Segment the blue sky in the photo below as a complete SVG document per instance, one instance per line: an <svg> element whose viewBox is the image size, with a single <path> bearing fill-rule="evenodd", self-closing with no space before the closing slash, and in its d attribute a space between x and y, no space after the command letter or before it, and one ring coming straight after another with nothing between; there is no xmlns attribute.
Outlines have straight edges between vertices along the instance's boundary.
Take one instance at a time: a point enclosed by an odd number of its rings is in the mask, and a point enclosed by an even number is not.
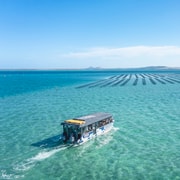
<svg viewBox="0 0 180 180"><path fill-rule="evenodd" d="M180 0L52 0L0 0L0 69L21 68L83 68L91 66L108 68L116 68L150 66L164 65L174 67L180 67Z"/></svg>

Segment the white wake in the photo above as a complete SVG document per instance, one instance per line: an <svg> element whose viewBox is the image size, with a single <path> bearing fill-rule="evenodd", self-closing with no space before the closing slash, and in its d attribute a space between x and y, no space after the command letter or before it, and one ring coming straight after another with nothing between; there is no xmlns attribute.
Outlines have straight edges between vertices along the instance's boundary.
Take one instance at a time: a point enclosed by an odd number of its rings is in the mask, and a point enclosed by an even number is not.
<svg viewBox="0 0 180 180"><path fill-rule="evenodd" d="M26 171L30 169L35 166L35 165L38 161L42 161L48 158L61 151L67 149L67 147L60 147L62 148L55 149L48 151L44 151L40 152L36 155L35 156L30 158L19 164L14 167L13 169L19 171Z"/></svg>

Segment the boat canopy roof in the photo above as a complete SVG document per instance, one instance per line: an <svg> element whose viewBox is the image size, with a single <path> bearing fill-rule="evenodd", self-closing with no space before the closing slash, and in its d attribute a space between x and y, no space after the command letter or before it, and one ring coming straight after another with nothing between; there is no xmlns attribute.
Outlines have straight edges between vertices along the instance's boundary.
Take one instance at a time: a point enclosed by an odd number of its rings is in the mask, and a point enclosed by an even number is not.
<svg viewBox="0 0 180 180"><path fill-rule="evenodd" d="M91 114L84 116L79 117L68 120L66 120L62 123L60 124L68 124L79 125L80 127L84 127L99 121L109 118L113 117L112 116L111 114L102 112L97 112L99 113Z"/></svg>

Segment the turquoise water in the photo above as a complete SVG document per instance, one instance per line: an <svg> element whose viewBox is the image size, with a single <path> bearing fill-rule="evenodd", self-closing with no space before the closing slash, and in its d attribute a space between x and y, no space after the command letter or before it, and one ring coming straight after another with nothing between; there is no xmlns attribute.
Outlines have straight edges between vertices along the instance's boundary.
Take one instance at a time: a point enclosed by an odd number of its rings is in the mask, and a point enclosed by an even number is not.
<svg viewBox="0 0 180 180"><path fill-rule="evenodd" d="M75 179L79 180L84 179L147 179L180 179L180 82L180 72L131 72L65 72L4 72L0 73L0 145L0 168L1 170L0 179L68 179ZM60 125L63 120L88 114L95 112L109 112L114 116L115 122L114 127L111 132L92 140L81 146L73 148L68 148L62 145L57 142L58 136L62 131ZM137 84L132 85L136 79L135 73L138 78ZM124 81L117 84L125 76ZM150 79L156 83L154 85Z"/></svg>

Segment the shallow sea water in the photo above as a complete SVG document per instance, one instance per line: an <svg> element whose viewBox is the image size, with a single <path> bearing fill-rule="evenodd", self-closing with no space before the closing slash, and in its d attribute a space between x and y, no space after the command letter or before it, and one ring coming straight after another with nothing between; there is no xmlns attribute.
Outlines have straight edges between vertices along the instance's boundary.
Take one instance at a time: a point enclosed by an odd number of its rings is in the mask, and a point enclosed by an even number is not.
<svg viewBox="0 0 180 180"><path fill-rule="evenodd" d="M35 179L75 179L79 180L84 179L124 179L170 179L180 179L180 83L170 83L162 84L157 82L156 86L146 77L146 85L143 85L140 78L137 85L133 86L134 79L132 78L125 86L119 86L90 87L75 88L79 86L122 74L122 72L49 72L0 72L0 79L1 86L0 91L0 157L0 168L1 170L0 179L26 179L30 180ZM62 131L60 124L63 120L83 115L89 114L95 112L108 112L112 114L115 120L114 128L108 133L98 137L78 147L65 147L57 142L59 135ZM180 72L175 73L168 72L165 74L180 80ZM135 74L142 74L140 71ZM156 72L156 75L161 73Z"/></svg>

